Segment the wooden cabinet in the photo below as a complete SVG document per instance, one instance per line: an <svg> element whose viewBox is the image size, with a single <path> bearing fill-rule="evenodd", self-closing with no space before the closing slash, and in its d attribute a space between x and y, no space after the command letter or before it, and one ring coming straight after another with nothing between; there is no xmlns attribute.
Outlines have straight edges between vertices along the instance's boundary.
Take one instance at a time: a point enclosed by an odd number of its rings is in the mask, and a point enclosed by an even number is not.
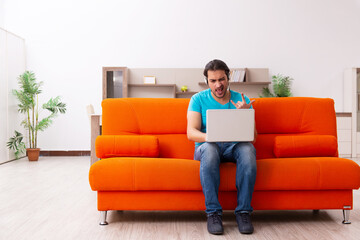
<svg viewBox="0 0 360 240"><path fill-rule="evenodd" d="M337 130L338 144L338 148L339 156L342 157L351 157L352 152L352 148L351 143L352 145L352 139L351 122L352 120L351 113L337 113Z"/></svg>
<svg viewBox="0 0 360 240"><path fill-rule="evenodd" d="M107 98L126 97L154 97L177 98L189 98L194 94L207 88L207 86L203 80L204 78L202 68L138 68L116 67L103 67L103 99ZM236 91L244 91L248 97L258 97L261 92L263 87L265 87L271 83L269 80L269 72L267 68L246 68L246 73L245 82L231 82L231 88ZM156 84L144 84L144 76L155 76L156 80ZM183 85L188 86L188 92L181 92L180 90ZM237 70L242 68L235 68L232 70Z"/></svg>
<svg viewBox="0 0 360 240"><path fill-rule="evenodd" d="M343 93L344 99L344 112L351 112L351 157L357 157L360 153L360 68L351 68L345 70L344 75L344 89Z"/></svg>

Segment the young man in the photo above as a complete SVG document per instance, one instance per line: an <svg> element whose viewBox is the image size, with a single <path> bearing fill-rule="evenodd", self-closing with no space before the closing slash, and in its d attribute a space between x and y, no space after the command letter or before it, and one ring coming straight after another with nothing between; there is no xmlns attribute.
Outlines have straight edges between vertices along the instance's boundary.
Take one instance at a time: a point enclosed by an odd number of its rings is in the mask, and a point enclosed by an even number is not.
<svg viewBox="0 0 360 240"><path fill-rule="evenodd" d="M208 85L209 89L199 92L192 97L188 108L187 119L188 123L187 128L187 133L188 139L195 142L195 148L194 159L200 161L200 178L205 200L206 211L208 219L207 226L209 233L214 234L223 234L222 215L222 208L218 200L218 193L220 181L220 176L219 167L221 162L232 162L236 163L237 206L235 210L236 219L240 232L249 234L253 232L253 228L250 217L252 211L251 202L256 176L256 151L252 143L248 142L206 142L206 110L211 109L245 109L252 108L252 104L254 100L250 101L244 94L233 91L229 89L229 74L230 70L224 62L220 60L213 60L208 63L204 70L204 75Z"/></svg>

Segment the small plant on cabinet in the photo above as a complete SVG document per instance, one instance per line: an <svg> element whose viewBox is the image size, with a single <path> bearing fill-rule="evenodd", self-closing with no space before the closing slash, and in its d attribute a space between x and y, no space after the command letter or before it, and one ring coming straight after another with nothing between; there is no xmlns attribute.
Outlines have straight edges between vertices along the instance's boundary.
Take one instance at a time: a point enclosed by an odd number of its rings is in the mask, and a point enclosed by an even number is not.
<svg viewBox="0 0 360 240"><path fill-rule="evenodd" d="M273 88L273 92L275 93L272 93L268 87L264 88L263 88L261 97L288 97L292 96L291 89L291 81L293 81L293 79L292 78L288 76L284 76L280 74L272 76Z"/></svg>

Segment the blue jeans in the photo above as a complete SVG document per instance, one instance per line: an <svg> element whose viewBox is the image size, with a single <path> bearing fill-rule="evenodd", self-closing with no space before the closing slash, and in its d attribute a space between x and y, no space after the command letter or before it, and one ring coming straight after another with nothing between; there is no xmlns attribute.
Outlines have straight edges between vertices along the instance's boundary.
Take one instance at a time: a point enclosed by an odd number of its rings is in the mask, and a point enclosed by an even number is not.
<svg viewBox="0 0 360 240"><path fill-rule="evenodd" d="M195 148L194 160L200 160L200 178L203 191L205 198L206 213L209 215L216 212L220 214L222 213L222 208L218 200L218 195L220 180L220 162L232 162L236 163L236 177L237 199L237 206L234 213L241 212L252 212L251 202L256 178L256 151L252 143L248 142L231 143L225 142L214 143L206 142Z"/></svg>

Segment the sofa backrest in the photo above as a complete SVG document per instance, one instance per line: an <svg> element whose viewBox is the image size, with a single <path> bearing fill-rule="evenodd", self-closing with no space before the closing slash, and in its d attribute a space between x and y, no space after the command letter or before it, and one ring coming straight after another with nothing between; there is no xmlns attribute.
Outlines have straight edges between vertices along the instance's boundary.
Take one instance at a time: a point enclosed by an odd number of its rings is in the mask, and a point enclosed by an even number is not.
<svg viewBox="0 0 360 240"><path fill-rule="evenodd" d="M334 108L334 103L333 99L297 97L291 97L289 98L259 98L255 100L253 106L256 111L256 122L259 133L268 134L276 133L277 134L282 133L289 134L287 133L308 134L325 134L336 135L336 116Z"/></svg>
<svg viewBox="0 0 360 240"><path fill-rule="evenodd" d="M285 98L257 98L253 105L255 112L256 127L259 134L255 144L258 159L275 157L274 152L274 144L276 136L320 135L327 135L332 136L337 139L336 120L336 115L334 107L334 100L327 98L293 97L289 97ZM337 150L334 156L338 155Z"/></svg>
<svg viewBox="0 0 360 240"><path fill-rule="evenodd" d="M187 125L187 110L190 99L138 98L120 98L116 99L107 99L102 102L102 135L152 135L158 137L160 149L160 157L179 158L193 159L194 143L188 140L186 135ZM281 135L333 135L336 139L336 117L334 109L334 101L330 99L295 97L288 98L257 98L253 105L255 112L256 127L258 132L258 136L255 146L257 150L257 158L270 158L275 157L274 152L274 145L275 137Z"/></svg>
<svg viewBox="0 0 360 240"><path fill-rule="evenodd" d="M127 135L131 134L150 135L158 137L159 141L159 150L160 157L193 159L194 143L187 139L187 118L186 118L189 99L176 99L154 98L120 98L118 99L107 99L102 102L103 115L102 116L102 135Z"/></svg>

